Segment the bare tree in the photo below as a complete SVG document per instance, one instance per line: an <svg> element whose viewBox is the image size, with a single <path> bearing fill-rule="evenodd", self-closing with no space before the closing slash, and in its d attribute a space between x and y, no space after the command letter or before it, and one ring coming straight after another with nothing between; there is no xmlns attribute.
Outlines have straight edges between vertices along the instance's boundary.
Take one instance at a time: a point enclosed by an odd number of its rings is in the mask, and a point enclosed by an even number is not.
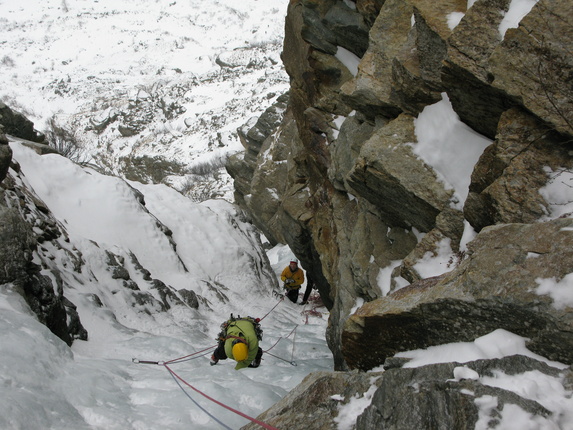
<svg viewBox="0 0 573 430"><path fill-rule="evenodd" d="M48 129L45 134L48 144L55 149L62 155L71 160L79 164L84 165L88 163L88 157L79 138L76 133L65 128L59 125L54 116L48 120Z"/></svg>

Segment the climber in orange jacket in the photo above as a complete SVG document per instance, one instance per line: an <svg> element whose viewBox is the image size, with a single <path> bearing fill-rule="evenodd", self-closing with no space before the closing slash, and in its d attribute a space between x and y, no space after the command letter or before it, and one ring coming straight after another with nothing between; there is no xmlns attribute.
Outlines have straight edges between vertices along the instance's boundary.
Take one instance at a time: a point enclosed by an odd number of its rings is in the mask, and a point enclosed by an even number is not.
<svg viewBox="0 0 573 430"><path fill-rule="evenodd" d="M304 273L302 269L298 267L298 260L293 258L290 262L288 266L284 269L281 275L281 279L284 284L284 287L286 291L286 295L293 303L297 303L299 292L301 286L304 282Z"/></svg>

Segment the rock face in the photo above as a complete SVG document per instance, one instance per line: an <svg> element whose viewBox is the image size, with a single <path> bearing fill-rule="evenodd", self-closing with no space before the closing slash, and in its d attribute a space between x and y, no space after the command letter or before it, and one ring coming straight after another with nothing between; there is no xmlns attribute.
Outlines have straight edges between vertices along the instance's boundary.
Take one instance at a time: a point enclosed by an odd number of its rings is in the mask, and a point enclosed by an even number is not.
<svg viewBox="0 0 573 430"><path fill-rule="evenodd" d="M352 428L359 430L382 429L452 429L495 428L504 412L512 407L527 415L529 421L533 420L542 428L552 428L551 419L552 411L526 394L520 395L492 381L518 379L524 372L532 372L538 379L552 384L553 388L570 390L573 385L573 372L569 369L558 369L532 358L519 355L515 355L499 359L479 360L462 363L443 363L410 368L389 365L384 372L359 373L347 372L317 372L309 375L281 401L259 416L258 420L276 428L287 429L335 430L341 428L339 411L353 401L363 404L363 411ZM555 420L566 428L569 424L565 416ZM240 429L251 430L259 428L259 424L250 424ZM487 408L480 406L487 404Z"/></svg>
<svg viewBox="0 0 573 430"><path fill-rule="evenodd" d="M463 364L453 363L430 365L419 368L391 369L386 371L381 378L380 387L374 394L371 404L358 419L355 426L356 430L377 429L428 429L432 428L455 429L472 429L480 421L485 428L494 428L504 408L516 407L537 418L538 424L551 415L550 411L538 402L499 387L482 383L481 378L495 378L501 375L517 375L525 371L533 371L554 378L571 376L571 370L562 373L546 364L527 357L519 356L512 356L502 359L480 360ZM485 413L479 408L480 402L495 399L495 405ZM458 372L471 377L464 378L456 377Z"/></svg>
<svg viewBox="0 0 573 430"><path fill-rule="evenodd" d="M52 332L69 345L76 339L86 340L89 335L81 323L75 305L63 295L63 286L56 271L48 276L40 265L36 264L33 259L39 245L61 236L62 232L44 204L32 195L17 187L13 177L9 175L3 182L0 191L0 242L2 246L0 252L0 265L4 268L0 277L0 285L5 285L18 291L26 300L31 309L37 316L39 321L46 325Z"/></svg>
<svg viewBox="0 0 573 430"><path fill-rule="evenodd" d="M565 286L573 269L571 213L558 219L550 213L557 202L543 190L560 172L569 175L573 169L573 92L570 86L573 8L566 0L540 0L518 24L506 25L510 0L479 0L467 11L467 2L454 0L388 0L384 1L292 0L289 5L282 58L292 82L285 110L274 108L271 127L248 125L243 142L247 150L227 166L235 180L236 198L272 242L286 243L315 278L322 297L331 314L326 336L337 369L371 370L399 351L473 339L501 327L529 339L528 349L571 365L572 303L556 301L542 287L546 281ZM444 183L443 175L417 154L421 143L419 118L426 108L447 99L460 121L492 143L464 171L469 184L462 198ZM451 258L440 273L426 274L418 264L442 253L445 246ZM395 425L383 418L367 418L356 428L373 428L385 421L384 428L434 428L412 421L411 426ZM453 164L469 158L460 141ZM475 410L469 408L463 422L475 423ZM449 407L463 406L463 396L453 399Z"/></svg>
<svg viewBox="0 0 573 430"><path fill-rule="evenodd" d="M372 386L380 386L382 373L363 374L340 372L315 372L307 377L279 403L260 415L258 419L274 427L282 429L301 429L308 428L326 430L339 428L334 420L337 415L339 406L347 404L355 396L360 396ZM245 430L254 430L261 427L257 424L251 424L241 428Z"/></svg>
<svg viewBox="0 0 573 430"><path fill-rule="evenodd" d="M477 231L488 225L499 223L534 222L546 214L547 203L539 193L539 189L548 183L547 168L554 172L571 168L570 144L562 137L547 131L547 126L518 108L507 110L500 118L496 140L484 153L473 171L469 194L464 207L464 215Z"/></svg>
<svg viewBox="0 0 573 430"><path fill-rule="evenodd" d="M12 151L8 145L8 141L5 135L1 132L0 128L0 183L5 178L9 168L12 157Z"/></svg>
<svg viewBox="0 0 573 430"><path fill-rule="evenodd" d="M34 129L34 124L22 114L13 110L2 102L0 102L0 125L3 129L3 133L9 134L14 136L34 142L44 142L45 138L41 133Z"/></svg>
<svg viewBox="0 0 573 430"><path fill-rule="evenodd" d="M573 315L571 309L543 292L543 281L551 278L560 280L573 271L573 252L570 246L573 239L573 219L559 219L551 222L536 224L503 224L485 228L470 245L467 258L455 269L442 277L418 282L397 291L384 298L367 303L346 321L342 338L343 355L350 367L366 370L382 365L386 359L398 352L454 342L470 341L500 328L530 339L528 345L530 350L554 360L569 363L573 363ZM377 345L376 351L372 353L372 345Z"/></svg>
<svg viewBox="0 0 573 430"><path fill-rule="evenodd" d="M210 306L209 300L191 290L178 290L158 279L153 278L150 273L138 260L134 253L108 249L92 241L97 257L75 245L68 235L66 223L61 223L30 186L29 181L17 162L12 159L8 138L0 142L0 151L6 147L6 161L0 157L0 167L5 163L7 172L0 184L0 265L0 288L12 290L24 297L31 310L52 332L70 346L76 339L87 340L88 332L83 326L76 305L71 301L86 300L97 307L107 307L110 303L97 296L103 292L93 285L101 286L105 292L121 293L135 312L149 314L166 312L177 307L197 309ZM26 146L41 155L58 153L48 145L18 139L18 145ZM154 217L157 228L165 237L174 250L177 245L169 228ZM145 196L133 187L129 187L128 197L145 209ZM215 282L209 286L222 300L226 300L222 285ZM258 270L260 259L253 256L251 270ZM100 272L96 275L91 263L95 261ZM270 281L275 281L265 269L261 269ZM74 295L79 288L85 287L84 292L78 296Z"/></svg>
<svg viewBox="0 0 573 430"><path fill-rule="evenodd" d="M571 29L565 24L573 12L566 2L539 2L516 28L501 31L510 0L478 1L467 11L465 1L407 1L363 2L303 0L289 2L283 60L292 82L288 98L273 108L260 120L265 126L251 124L242 132L246 153L236 156L227 167L235 179L237 201L250 213L254 221L273 242L287 243L301 261L303 268L313 274L332 315L327 337L338 369L349 368L349 358L342 352L344 324L357 299L368 301L382 298L397 286L422 280L414 265L429 252L436 255L440 243L447 240L453 253L459 252L465 221L477 232L489 226L510 223L535 223L547 215L550 203L538 191L548 183L548 171L573 169L571 139L573 118L570 103L571 90L562 81L573 69L570 61ZM415 153L418 137L416 119L426 107L443 99L446 94L460 120L492 141L468 175L471 179L466 200L460 202L438 173ZM392 271L388 287L380 281L381 271ZM541 82L531 69L534 63L543 74ZM463 17L457 26L450 25L454 16ZM555 258L561 258L564 249L555 249Z"/></svg>

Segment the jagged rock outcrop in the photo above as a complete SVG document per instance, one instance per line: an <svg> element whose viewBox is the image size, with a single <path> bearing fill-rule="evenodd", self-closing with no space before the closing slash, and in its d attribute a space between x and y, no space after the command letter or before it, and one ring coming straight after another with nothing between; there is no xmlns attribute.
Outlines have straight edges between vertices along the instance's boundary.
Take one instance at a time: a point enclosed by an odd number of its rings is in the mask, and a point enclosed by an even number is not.
<svg viewBox="0 0 573 430"><path fill-rule="evenodd" d="M45 136L34 128L34 124L22 114L12 109L4 103L0 102L0 124L3 128L3 132L10 135L34 142L44 142Z"/></svg>
<svg viewBox="0 0 573 430"><path fill-rule="evenodd" d="M511 391L511 385L495 384L496 380L518 378L528 372L537 376L537 381L551 381L555 389L570 390L573 386L573 372L569 369L556 368L538 360L520 355L514 355L498 359L469 361L465 363L443 363L410 368L389 363L384 372L359 373L345 372L317 372L310 375L283 399L257 418L262 421L277 428L320 430L338 429L342 420L341 411L352 400L363 402L363 411L352 410L358 417L353 428L357 430L384 429L466 429L475 428L478 422L484 427L498 423L506 410L514 407L531 417L551 428L552 424L556 422L566 426L568 417L559 417L549 420L554 412L546 407L543 402L531 397L523 390L519 392ZM249 424L240 430L249 430L257 428L258 424Z"/></svg>
<svg viewBox="0 0 573 430"><path fill-rule="evenodd" d="M3 268L0 280L0 287L14 289L25 298L32 312L55 334L69 345L76 339L87 340L89 332L83 327L76 304L70 299L83 301L89 296L89 301L101 307L110 307L110 303L90 291L90 284L101 285L104 290L125 297L128 304L138 312L150 314L167 311L176 307L191 308L210 307L209 301L191 290L176 290L159 279L152 278L151 273L141 265L135 254L106 249L105 245L92 242L94 255L86 256L75 246L68 235L65 224L58 221L49 208L28 185L29 178L24 175L18 163L13 161L9 163L8 173L0 185L0 264ZM58 153L48 145L18 139L16 144L30 148L40 155ZM172 231L149 212L159 232L165 235L169 243L175 251L176 244L172 237ZM128 185L128 196L145 209L144 194ZM84 292L77 295L78 290L86 288ZM9 148L8 144L0 144Z"/></svg>
<svg viewBox="0 0 573 430"><path fill-rule="evenodd" d="M573 169L573 159L570 155L571 145L567 138L547 129L547 125L536 119L522 110L515 108L504 112L500 119L496 140L484 153L474 169L467 199L464 206L464 217L478 230L486 226L498 223L512 223L535 222L548 213L547 203L539 193L539 189L548 183L548 171L553 172Z"/></svg>
<svg viewBox="0 0 573 430"><path fill-rule="evenodd" d="M228 169L235 178L237 200L270 239L288 244L315 279L331 315L326 335L337 371L348 368L371 369L399 351L475 338L501 327L530 339L528 347L538 353L571 364L571 303L556 303L539 286L543 279L561 283L571 271L571 213L551 222L554 203L543 190L561 172L572 172L573 111L570 85L573 7L564 0L539 0L519 23L508 23L510 0L478 0L467 10L467 1L389 0L384 1L300 0L289 2L282 58L291 80L287 110L276 132L269 131L261 146L246 145L250 169ZM492 143L466 169L469 186L461 194L445 183L440 171L420 156L421 132L419 120L428 107L446 99L460 121ZM421 262L438 256L447 248L450 258L439 273L428 275L419 267ZM449 163L466 160L462 141L452 148L457 154ZM388 428L418 428L419 423L401 427L385 421Z"/></svg>
<svg viewBox="0 0 573 430"><path fill-rule="evenodd" d="M0 127L0 183L5 178L9 168L12 157L12 151L8 145L8 141L6 137L2 132L2 130Z"/></svg>
<svg viewBox="0 0 573 430"><path fill-rule="evenodd" d="M566 0L539 1L521 22L518 28L508 29L501 44L493 51L489 61L489 71L493 77L492 86L501 90L529 111L537 118L541 118L550 128L567 135L571 135L573 122L573 103L571 99L570 73L573 67L573 61L571 57L571 42L573 38L573 29L570 23L573 6Z"/></svg>
<svg viewBox="0 0 573 430"><path fill-rule="evenodd" d="M347 404L355 397L362 397L362 393L368 391L372 386L377 387L382 383L382 372L367 374L340 372L315 372L306 377L302 382L278 403L259 416L258 419L274 427L282 429L300 429L304 428L322 430L337 429L338 425L334 420L338 415L339 407ZM243 430L252 430L261 427L257 424L250 424L241 428Z"/></svg>
<svg viewBox="0 0 573 430"><path fill-rule="evenodd" d="M559 219L548 223L530 224L506 224L487 227L470 243L466 258L458 267L442 277L413 284L384 297L367 303L346 321L342 337L342 351L349 367L366 370L382 365L386 359L401 351L426 348L430 346L454 342L469 341L501 328L529 339L528 348L542 356L566 363L573 363L573 316L570 303L556 299L539 287L545 279L558 284L573 270L573 219ZM374 352L371 345L377 345Z"/></svg>
<svg viewBox="0 0 573 430"><path fill-rule="evenodd" d="M33 261L34 255L41 244L59 237L63 234L56 222L50 218L48 208L34 196L18 189L13 177L9 176L4 181L0 190L0 242L2 246L0 252L0 264L3 268L0 278L0 284L15 288L26 300L31 309L37 316L39 321L46 325L52 332L69 345L76 339L87 339L88 333L82 325L75 305L64 296L63 285L58 272L54 271L49 276L42 271L42 267ZM18 171L18 166L14 164L14 168Z"/></svg>
<svg viewBox="0 0 573 430"><path fill-rule="evenodd" d="M327 339L334 354L336 368L346 368L346 356L340 351L342 327L357 298L371 301L404 284L424 279L414 266L428 253L436 255L440 244L447 243L454 254L458 252L466 220L477 231L494 224L536 222L547 215L549 204L538 191L549 181L548 170L571 169L571 111L565 99L572 94L562 82L572 69L567 52L572 43L570 29L563 27L573 12L565 2L540 1L517 28L504 29L503 17L511 3L507 0L480 0L466 11L466 1L410 1L360 2L302 0L290 2L287 18L283 60L291 79L288 106L277 132L267 132L263 145L244 144L249 149L243 158L250 169L229 168L236 181L237 201L248 210L256 224L273 240L288 244L306 269L319 279L319 290L331 312ZM418 137L415 121L425 108L443 99L445 93L459 119L493 141L472 171L468 198L461 202L438 174L415 153ZM390 288L380 285L380 273L391 270ZM533 63L544 71L542 83L532 72ZM364 43L364 27L368 28L368 42Z"/></svg>
<svg viewBox="0 0 573 430"><path fill-rule="evenodd" d="M226 168L234 178L235 197L243 206L257 204L250 199L253 183L253 176L256 169L259 173L259 182L263 183L254 195L258 196L264 189L264 176L283 176L286 172L280 170L283 163L276 162L286 159L286 155L274 152L271 159L267 164L263 158L257 166L257 156L261 151L268 152L270 143L263 149L263 145L266 139L275 131L282 121L288 100L288 94L284 94L258 118L254 118L238 131L242 143L247 151L229 157ZM266 204L272 206L268 209L263 207L253 215L261 218L260 222L263 226L269 222L269 217L275 214L277 203L272 198L272 188L269 192L271 197L264 200ZM273 243L278 242L271 229L265 228L265 232ZM273 170L266 171L266 166ZM274 193L278 196L278 190ZM280 189L281 193L285 190Z"/></svg>
<svg viewBox="0 0 573 430"><path fill-rule="evenodd" d="M0 208L0 238L2 245L0 259L3 269L0 274L0 283L6 283L11 282L24 274L27 266L31 260L32 256L31 254L35 244L30 226L25 223L19 215L17 210L5 206L2 201ZM4 197L3 190L1 196Z"/></svg>
<svg viewBox="0 0 573 430"><path fill-rule="evenodd" d="M352 190L372 203L375 207L380 208L391 225L409 228L415 227L421 231L429 231L435 226L437 215L448 207L453 190L445 190L434 171L428 169L424 162L417 157L408 143L415 141L414 117L404 114L379 129L364 143L352 168L346 175L347 184Z"/></svg>
<svg viewBox="0 0 573 430"><path fill-rule="evenodd" d="M0 263L3 269L0 279L0 284L7 284L18 290L28 303L33 312L37 315L39 321L43 323L55 334L70 346L74 337L87 339L87 333L81 325L74 305L63 297L61 287L56 291L51 279L47 276L42 274L39 266L32 262L33 253L37 246L37 240L30 226L21 216L18 210L4 206L4 191L2 191L0 206L0 241L2 245L0 253Z"/></svg>
<svg viewBox="0 0 573 430"><path fill-rule="evenodd" d="M41 267L33 262L33 255L39 243L60 234L53 222L44 219L37 222L35 232L26 219L30 212L29 206L25 205L23 195L14 195L14 182L12 177L6 178L11 165L17 170L18 166L12 163L12 151L8 145L8 140L2 130L15 136L42 142L44 137L34 129L33 123L22 115L14 111L0 102L0 183L0 244L0 265L3 269L0 275L0 285L8 285L18 291L25 298L33 312L37 315L39 321L46 325L53 333L70 346L74 338L87 339L87 332L81 324L75 305L64 297L61 284L55 289L51 278L41 273ZM38 213L45 213L48 209L36 199L31 198L32 202L40 207ZM49 148L46 144L29 142L30 147Z"/></svg>
<svg viewBox="0 0 573 430"><path fill-rule="evenodd" d="M514 407L535 418L541 429L544 425L553 426L548 419L553 411L549 410L540 402L523 395L483 381L483 379L516 376L526 372L538 372L553 381L570 378L572 374L570 369L563 371L531 358L517 355L500 359L472 361L464 364L450 363L430 365L418 368L407 368L389 369L382 375L379 389L374 393L371 404L357 419L355 428L359 430L376 429L424 429L437 428L452 429L466 429L475 428L478 422L485 428L491 428L499 422L504 410ZM567 417L554 420L565 426ZM490 408L481 406L487 400L491 401ZM562 385L568 390L570 384L566 382Z"/></svg>

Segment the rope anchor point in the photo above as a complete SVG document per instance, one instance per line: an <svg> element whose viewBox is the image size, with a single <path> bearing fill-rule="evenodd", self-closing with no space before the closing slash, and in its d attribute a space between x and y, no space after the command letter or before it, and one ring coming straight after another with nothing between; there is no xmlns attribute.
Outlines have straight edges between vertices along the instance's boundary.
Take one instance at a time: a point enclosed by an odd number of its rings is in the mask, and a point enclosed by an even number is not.
<svg viewBox="0 0 573 430"><path fill-rule="evenodd" d="M165 361L152 361L140 360L137 358L132 358L132 363L139 364L147 364L164 365L165 363Z"/></svg>

